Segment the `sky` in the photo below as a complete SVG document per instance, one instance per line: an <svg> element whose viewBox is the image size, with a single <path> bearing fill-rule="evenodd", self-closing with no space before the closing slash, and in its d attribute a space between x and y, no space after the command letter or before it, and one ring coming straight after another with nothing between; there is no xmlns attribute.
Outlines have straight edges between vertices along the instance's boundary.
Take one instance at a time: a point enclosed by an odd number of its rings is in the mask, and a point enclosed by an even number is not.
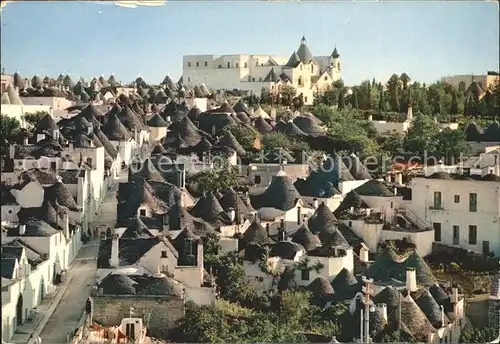
<svg viewBox="0 0 500 344"><path fill-rule="evenodd" d="M301 37L305 36L310 49L315 56L330 55L335 45L342 58L342 77L347 85L354 85L368 79L386 80L394 73L400 74L406 72L414 81L433 82L444 76L460 74L481 74L499 68L499 17L498 2L436 2L432 1L408 2L323 2L192 1L169 1L162 7L123 8L108 2L31 2L10 3L2 9L1 47L2 65L6 73L18 72L24 77L69 74L75 79L81 76L87 79L113 73L119 81L128 82L140 76L148 83L160 83L168 73L175 81L182 75L182 55L222 54L268 54L288 57L299 46Z"/></svg>

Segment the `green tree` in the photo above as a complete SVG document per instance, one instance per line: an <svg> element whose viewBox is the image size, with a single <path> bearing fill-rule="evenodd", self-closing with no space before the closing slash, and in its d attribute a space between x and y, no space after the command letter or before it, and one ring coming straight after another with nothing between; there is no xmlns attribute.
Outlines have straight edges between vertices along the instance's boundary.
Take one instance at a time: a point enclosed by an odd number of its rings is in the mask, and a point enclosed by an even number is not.
<svg viewBox="0 0 500 344"><path fill-rule="evenodd" d="M20 125L19 121L15 118L9 117L1 114L0 119L0 131L1 137L2 139L6 139L8 140L10 138L20 129Z"/></svg>
<svg viewBox="0 0 500 344"><path fill-rule="evenodd" d="M462 130L454 130L447 128L436 134L434 139L436 143L436 151L445 154L449 157L453 157L456 158L462 156L467 156L471 151L470 145L467 143L465 132Z"/></svg>
<svg viewBox="0 0 500 344"><path fill-rule="evenodd" d="M413 120L412 125L408 131L404 141L405 150L410 152L423 154L426 151L434 153L437 147L436 135L439 133L439 129L431 117L418 113Z"/></svg>
<svg viewBox="0 0 500 344"><path fill-rule="evenodd" d="M215 232L208 232L202 236L203 247L204 259L205 266L209 265L208 263L216 264L216 261L222 245L219 244L219 235Z"/></svg>
<svg viewBox="0 0 500 344"><path fill-rule="evenodd" d="M262 139L262 143L263 149L267 151L276 149L281 148L291 152L294 151L310 151L310 147L307 143L295 138L290 137L282 133L276 132L265 134Z"/></svg>
<svg viewBox="0 0 500 344"><path fill-rule="evenodd" d="M404 150L404 139L402 135L398 133L394 132L395 133L391 133L380 135L379 140L381 148L384 151L393 153L395 152L399 152Z"/></svg>
<svg viewBox="0 0 500 344"><path fill-rule="evenodd" d="M450 114L455 115L456 115L459 113L458 96L457 92L455 90L452 94L452 98L450 110Z"/></svg>
<svg viewBox="0 0 500 344"><path fill-rule="evenodd" d="M481 329L476 329L472 331L462 332L460 337L459 342L464 343L487 343L492 341L498 337L498 332L493 328L485 328Z"/></svg>
<svg viewBox="0 0 500 344"><path fill-rule="evenodd" d="M406 90L408 86L410 81L411 81L410 77L405 73L402 73L399 78L402 84L402 85L403 90Z"/></svg>
<svg viewBox="0 0 500 344"><path fill-rule="evenodd" d="M23 116L23 118L27 124L29 124L31 128L36 128L40 122L42 118L49 114L47 112L43 111L38 111L34 113L28 113Z"/></svg>
<svg viewBox="0 0 500 344"><path fill-rule="evenodd" d="M383 112L387 111L386 102L384 92L382 89L380 92L379 103L378 107L381 112Z"/></svg>
<svg viewBox="0 0 500 344"><path fill-rule="evenodd" d="M237 166L231 166L226 160L222 161L220 166L216 166L211 170L204 171L197 173L193 175L189 178L188 182L194 182L197 186L197 191L201 193L207 192L214 192L218 190L224 190L238 185L240 175Z"/></svg>
<svg viewBox="0 0 500 344"><path fill-rule="evenodd" d="M264 104L271 105L273 102L273 98L271 93L268 88L263 87L261 91L260 102L260 104Z"/></svg>
<svg viewBox="0 0 500 344"><path fill-rule="evenodd" d="M255 141L259 138L259 134L253 127L245 125L239 125L241 126L232 127L228 129L235 137L245 150L252 150L254 147Z"/></svg>
<svg viewBox="0 0 500 344"><path fill-rule="evenodd" d="M354 89L356 90L353 90L352 99L352 106L354 109L358 109L359 108L358 93L358 89Z"/></svg>
<svg viewBox="0 0 500 344"><path fill-rule="evenodd" d="M338 104L337 104L339 109L343 109L345 106L345 94L343 90L340 90L338 98Z"/></svg>
<svg viewBox="0 0 500 344"><path fill-rule="evenodd" d="M296 96L296 88L290 85L284 85L280 87L279 94L281 98L283 106L291 106L293 98Z"/></svg>

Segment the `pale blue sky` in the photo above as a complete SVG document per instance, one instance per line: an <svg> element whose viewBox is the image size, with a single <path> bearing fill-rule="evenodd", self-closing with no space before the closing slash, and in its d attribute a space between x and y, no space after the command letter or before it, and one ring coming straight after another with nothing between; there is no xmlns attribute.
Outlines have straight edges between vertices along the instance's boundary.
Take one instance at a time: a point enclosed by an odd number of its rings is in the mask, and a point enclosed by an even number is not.
<svg viewBox="0 0 500 344"><path fill-rule="evenodd" d="M387 80L391 74L407 72L413 80L432 82L445 75L479 73L499 68L499 35L498 4L489 2L355 2L292 2L172 1L161 7L139 7L134 9L118 7L113 4L66 2L30 2L10 3L2 10L2 66L8 74L18 71L26 78L35 74L56 76L60 73L68 73L73 77L109 76L112 72L121 81L131 81L140 75L148 82L159 83L168 72L176 80L182 73L182 54L234 54L241 53L270 54L288 56L297 48L304 34L313 55L329 55L336 44L343 62L343 78L349 85L368 79Z"/></svg>

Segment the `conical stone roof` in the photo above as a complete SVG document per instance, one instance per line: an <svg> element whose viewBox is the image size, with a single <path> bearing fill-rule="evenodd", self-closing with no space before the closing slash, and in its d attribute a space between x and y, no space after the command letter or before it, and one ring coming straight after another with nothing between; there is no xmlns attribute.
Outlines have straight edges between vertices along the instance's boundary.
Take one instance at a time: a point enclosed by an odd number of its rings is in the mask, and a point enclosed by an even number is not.
<svg viewBox="0 0 500 344"><path fill-rule="evenodd" d="M254 208L259 209L263 207L270 207L286 211L293 208L301 197L291 181L286 175L282 176L276 176L266 190L255 198L254 199L253 203L255 202Z"/></svg>
<svg viewBox="0 0 500 344"><path fill-rule="evenodd" d="M227 131L219 140L217 143L218 146L224 146L229 147L233 149L240 155L244 155L246 152L244 149L234 136L230 131Z"/></svg>
<svg viewBox="0 0 500 344"><path fill-rule="evenodd" d="M102 128L102 132L107 136L109 140L116 141L127 141L131 139L131 137L125 126L123 124L115 114L113 114L108 116L108 119L106 123Z"/></svg>

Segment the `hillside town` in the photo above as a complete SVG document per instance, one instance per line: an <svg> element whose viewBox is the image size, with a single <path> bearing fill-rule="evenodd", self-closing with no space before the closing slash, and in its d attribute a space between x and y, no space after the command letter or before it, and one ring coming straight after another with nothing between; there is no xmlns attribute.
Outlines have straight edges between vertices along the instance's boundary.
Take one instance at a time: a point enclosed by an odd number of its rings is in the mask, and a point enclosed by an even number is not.
<svg viewBox="0 0 500 344"><path fill-rule="evenodd" d="M252 55L187 55L182 57L182 76L178 79L160 72L154 81L139 76L134 82L123 82L120 76L24 75L22 71L1 71L1 218L2 344L177 343L500 343L500 134L500 73L486 70L484 75L445 76L438 82L426 84L401 71L382 81L369 77L363 83L347 85L342 78L340 46L328 47L330 54L314 56L304 36L290 56Z"/></svg>

